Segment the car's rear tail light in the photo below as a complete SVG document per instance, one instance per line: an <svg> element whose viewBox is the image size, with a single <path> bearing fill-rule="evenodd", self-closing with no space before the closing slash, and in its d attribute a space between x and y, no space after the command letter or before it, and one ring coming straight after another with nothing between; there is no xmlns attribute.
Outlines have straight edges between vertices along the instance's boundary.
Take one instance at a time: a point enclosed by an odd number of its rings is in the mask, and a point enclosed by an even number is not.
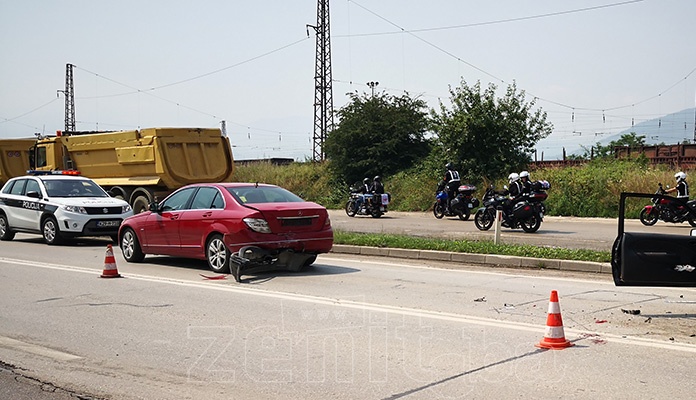
<svg viewBox="0 0 696 400"><path fill-rule="evenodd" d="M246 225L251 229L256 232L263 233L271 233L270 227L265 219L255 218L244 218L243 220Z"/></svg>

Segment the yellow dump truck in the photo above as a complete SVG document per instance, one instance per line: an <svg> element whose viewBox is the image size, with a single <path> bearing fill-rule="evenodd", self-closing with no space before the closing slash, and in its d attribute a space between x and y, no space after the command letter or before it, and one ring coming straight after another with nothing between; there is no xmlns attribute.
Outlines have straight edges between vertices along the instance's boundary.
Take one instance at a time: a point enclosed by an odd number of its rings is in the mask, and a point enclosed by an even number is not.
<svg viewBox="0 0 696 400"><path fill-rule="evenodd" d="M229 139L221 133L221 129L207 128L150 128L138 130L109 132L59 132L54 136L39 139L31 151L27 147L28 166L37 170L78 170L83 175L92 179L113 195L128 201L136 213L143 212L156 197L160 199L174 190L189 183L204 182L224 182L232 179L234 163ZM22 169L13 168L10 173L15 174Z"/></svg>
<svg viewBox="0 0 696 400"><path fill-rule="evenodd" d="M36 143L36 139L29 138L25 139L6 139L0 140L0 188L9 179L16 176L24 175L30 167L30 155L32 146Z"/></svg>

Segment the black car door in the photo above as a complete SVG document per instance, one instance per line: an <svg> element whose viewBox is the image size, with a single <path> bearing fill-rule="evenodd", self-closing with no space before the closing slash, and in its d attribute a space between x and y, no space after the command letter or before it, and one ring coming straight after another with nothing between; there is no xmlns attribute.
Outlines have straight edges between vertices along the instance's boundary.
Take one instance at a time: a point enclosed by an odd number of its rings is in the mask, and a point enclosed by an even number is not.
<svg viewBox="0 0 696 400"><path fill-rule="evenodd" d="M696 236L652 233L648 232L625 232L624 217L626 199L632 197L653 198L656 194L622 193L619 208L619 224L618 234L612 249L612 269L615 286L659 286L682 287L696 287Z"/></svg>

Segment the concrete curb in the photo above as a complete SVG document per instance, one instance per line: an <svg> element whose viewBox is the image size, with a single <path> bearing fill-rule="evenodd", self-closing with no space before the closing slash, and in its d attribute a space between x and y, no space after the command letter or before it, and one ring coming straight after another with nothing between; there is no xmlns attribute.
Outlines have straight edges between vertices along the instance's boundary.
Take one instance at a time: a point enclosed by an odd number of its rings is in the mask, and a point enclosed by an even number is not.
<svg viewBox="0 0 696 400"><path fill-rule="evenodd" d="M345 245L334 244L331 253L348 254L397 258L416 259L435 261L444 261L471 264L478 264L507 267L520 268L550 269L567 271L611 274L611 263L604 263L568 260L547 259L500 255L464 253L428 250L385 248Z"/></svg>

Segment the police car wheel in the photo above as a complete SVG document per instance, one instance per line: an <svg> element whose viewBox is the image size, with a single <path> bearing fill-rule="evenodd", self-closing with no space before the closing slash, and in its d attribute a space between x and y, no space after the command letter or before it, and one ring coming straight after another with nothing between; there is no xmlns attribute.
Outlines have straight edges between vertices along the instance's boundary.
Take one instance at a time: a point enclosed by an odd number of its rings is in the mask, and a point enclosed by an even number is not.
<svg viewBox="0 0 696 400"><path fill-rule="evenodd" d="M15 235L15 231L14 233L10 228L7 218L4 214L0 214L0 240L4 241L8 241L13 239Z"/></svg>
<svg viewBox="0 0 696 400"><path fill-rule="evenodd" d="M50 245L54 245L61 244L63 241L56 219L53 217L48 217L43 220L41 229L43 237L45 242Z"/></svg>

